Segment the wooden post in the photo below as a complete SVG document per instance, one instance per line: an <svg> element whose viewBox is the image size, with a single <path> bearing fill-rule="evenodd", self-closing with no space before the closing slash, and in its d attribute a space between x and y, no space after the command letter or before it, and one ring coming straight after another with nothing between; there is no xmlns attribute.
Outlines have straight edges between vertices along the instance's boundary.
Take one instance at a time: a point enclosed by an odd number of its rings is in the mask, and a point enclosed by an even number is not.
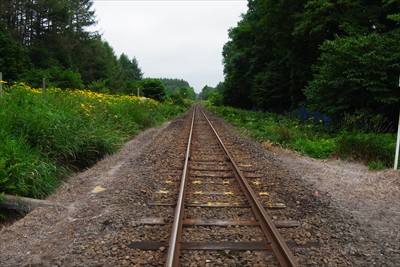
<svg viewBox="0 0 400 267"><path fill-rule="evenodd" d="M43 207L50 206L57 207L58 205L49 201L29 198L10 195L4 195L4 200L0 203L0 207L3 208L15 210L30 211L38 207Z"/></svg>
<svg viewBox="0 0 400 267"><path fill-rule="evenodd" d="M44 96L46 93L46 78L43 78L42 81L42 90Z"/></svg>
<svg viewBox="0 0 400 267"><path fill-rule="evenodd" d="M0 72L0 97L2 97L3 93L2 86L3 82L2 81L2 72Z"/></svg>

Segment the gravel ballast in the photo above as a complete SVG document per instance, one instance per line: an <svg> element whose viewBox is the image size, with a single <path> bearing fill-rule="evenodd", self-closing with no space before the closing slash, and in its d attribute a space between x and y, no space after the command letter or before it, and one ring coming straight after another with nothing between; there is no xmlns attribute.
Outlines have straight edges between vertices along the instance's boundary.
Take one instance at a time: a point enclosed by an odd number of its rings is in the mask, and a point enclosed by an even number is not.
<svg viewBox="0 0 400 267"><path fill-rule="evenodd" d="M184 146L188 124L186 115L160 126L141 133L122 148L119 152L104 159L91 168L70 178L48 199L59 206L37 208L22 219L0 230L0 266L28 266L32 265L57 266L162 266L165 259L165 247L155 251L142 251L129 247L132 242L145 240L168 241L169 229L165 226L152 226L141 223L141 219L162 217L167 222L173 221L173 207L149 206L148 202L154 199L154 192L170 179L176 179L176 168L182 164L183 157L179 146ZM400 206L400 175L398 171L390 170L371 172L363 165L335 160L322 161L313 159L267 144L258 144L237 133L235 129L219 118L213 117L216 128L239 162L251 162L268 182L275 193L274 201L285 202L287 209L270 211L274 220L298 220L302 225L297 228L280 229L281 234L288 240L301 266L400 266ZM227 265L223 262L212 262L212 255L209 262L196 262L197 266Z"/></svg>

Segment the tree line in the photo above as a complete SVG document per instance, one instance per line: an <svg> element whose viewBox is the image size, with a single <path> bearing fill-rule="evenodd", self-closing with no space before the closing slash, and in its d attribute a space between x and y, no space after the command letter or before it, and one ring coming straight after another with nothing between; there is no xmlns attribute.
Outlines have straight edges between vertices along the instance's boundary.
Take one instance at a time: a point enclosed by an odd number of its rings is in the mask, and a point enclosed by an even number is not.
<svg viewBox="0 0 400 267"><path fill-rule="evenodd" d="M400 69L400 2L393 0L301 0L297 1L279 0L274 1L256 0L248 0L248 9L236 27L229 30L229 41L223 46L223 55L225 82L221 92L224 104L242 108L255 108L269 111L282 112L304 107L321 112L331 117L336 121L342 121L348 117L370 120L380 118L393 124L397 118L400 99L399 79Z"/></svg>
<svg viewBox="0 0 400 267"><path fill-rule="evenodd" d="M143 74L136 58L130 58L124 54L117 56L108 42L103 40L99 33L91 30L96 23L95 13L93 9L93 0L67 0L63 1L47 0L1 0L0 5L0 70L3 74L3 79L8 82L23 81L34 87L41 87L42 78L46 78L48 85L61 88L86 89L105 93L132 94L136 95L138 90L140 94L162 101L167 100L183 103L185 99L195 99L195 92L185 80L163 78L157 79L149 78L143 79Z"/></svg>
<svg viewBox="0 0 400 267"><path fill-rule="evenodd" d="M43 77L47 79L50 86L56 86L62 88L86 88L97 91L108 91L112 93L133 93L136 89L135 83L142 78L142 73L135 58L130 59L124 54L117 57L111 46L96 32L90 31L90 27L96 24L95 12L92 10L93 0L67 0L63 1L45 0L1 0L0 5L0 70L3 74L4 79L8 81L24 81L33 86L39 86Z"/></svg>

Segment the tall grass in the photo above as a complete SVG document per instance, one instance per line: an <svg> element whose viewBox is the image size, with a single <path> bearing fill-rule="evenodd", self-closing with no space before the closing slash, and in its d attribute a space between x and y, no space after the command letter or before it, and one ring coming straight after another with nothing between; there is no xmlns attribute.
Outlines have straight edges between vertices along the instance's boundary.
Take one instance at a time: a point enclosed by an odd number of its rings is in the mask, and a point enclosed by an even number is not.
<svg viewBox="0 0 400 267"><path fill-rule="evenodd" d="M130 96L117 96L77 90L64 91L59 89L49 88L45 96L38 90L30 88L22 84L7 87L0 101L0 193L6 193L34 197L44 197L53 191L58 185L63 176L72 170L78 170L92 165L106 155L114 152L127 140L133 136L140 130L159 124L172 117L184 112L184 108L161 103L149 99Z"/></svg>
<svg viewBox="0 0 400 267"><path fill-rule="evenodd" d="M353 132L351 133L344 133L340 134L337 138L336 153L343 157L352 159L360 161L367 163L374 162L380 162L386 166L390 166L394 162L395 142L393 135L387 134L377 134L367 133Z"/></svg>
<svg viewBox="0 0 400 267"><path fill-rule="evenodd" d="M44 197L58 186L59 180L55 178L61 175L63 168L57 165L55 161L48 158L37 148L32 147L28 145L23 136L12 136L3 129L0 132L0 192L25 196L36 197Z"/></svg>
<svg viewBox="0 0 400 267"><path fill-rule="evenodd" d="M359 120L361 121L352 121L352 125L357 124L357 129L350 130L346 128L334 131L330 128L324 125L322 121L316 121L312 118L306 121L299 120L289 114L285 115L279 115L266 112L256 112L236 109L228 107L207 105L207 107L212 111L222 116L228 121L245 130L252 137L261 142L268 141L284 147L289 148L309 156L322 159L332 157L336 157L358 161L369 165L371 169L380 169L384 166L389 167L393 164L396 138L394 134L371 133L371 121ZM378 128L383 130L382 121ZM362 126L363 122L365 128L364 132Z"/></svg>

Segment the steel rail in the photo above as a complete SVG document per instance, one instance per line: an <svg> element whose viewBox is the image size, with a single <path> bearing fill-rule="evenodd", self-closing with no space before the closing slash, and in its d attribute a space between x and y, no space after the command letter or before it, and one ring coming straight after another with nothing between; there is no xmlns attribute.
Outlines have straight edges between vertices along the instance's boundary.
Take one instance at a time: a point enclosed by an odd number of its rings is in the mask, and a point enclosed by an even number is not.
<svg viewBox="0 0 400 267"><path fill-rule="evenodd" d="M298 266L298 264L289 248L272 221L269 217L262 204L258 199L257 195L255 194L247 180L232 157L213 126L208 118L202 109L200 109L205 118L208 122L218 141L221 147L224 151L232 165L236 177L247 198L254 213L265 235L270 243L271 247L275 254L280 265L283 266Z"/></svg>
<svg viewBox="0 0 400 267"><path fill-rule="evenodd" d="M169 242L166 262L165 266L169 267L178 266L179 264L179 260L181 243L180 243L183 224L184 201L186 194L186 189L188 168L188 164L189 160L192 137L194 125L194 121L196 110L196 106L193 112L191 126L188 141L183 172L181 179L181 181L177 203L175 210L174 222L172 227L171 236Z"/></svg>

